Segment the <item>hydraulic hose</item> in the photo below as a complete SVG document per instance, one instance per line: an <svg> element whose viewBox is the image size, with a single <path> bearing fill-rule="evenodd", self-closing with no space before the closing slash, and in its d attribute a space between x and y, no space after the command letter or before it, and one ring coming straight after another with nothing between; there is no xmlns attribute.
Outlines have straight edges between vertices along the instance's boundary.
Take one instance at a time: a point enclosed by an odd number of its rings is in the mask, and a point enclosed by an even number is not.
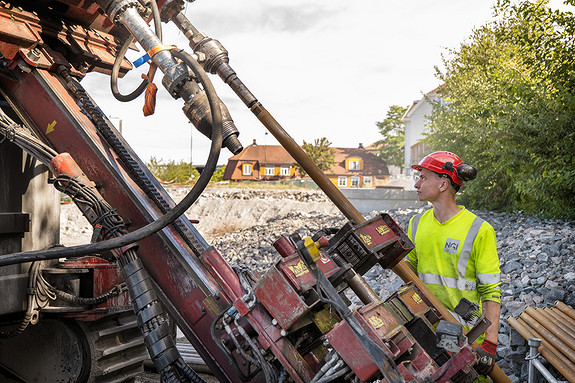
<svg viewBox="0 0 575 383"><path fill-rule="evenodd" d="M222 116L219 106L219 101L214 88L207 75L193 57L185 52L173 49L174 56L179 57L189 66L200 80L206 91L211 110L214 130L212 136L210 151L205 167L197 182L185 198L170 211L155 221L124 236L119 237L95 243L70 247L62 249L53 249L14 253L0 256L0 266L43 260L78 257L119 248L138 241L151 235L164 228L185 212L199 197L209 182L212 175L216 168L222 143Z"/></svg>
<svg viewBox="0 0 575 383"><path fill-rule="evenodd" d="M119 70L122 62L129 48L134 40L134 38L130 37L125 41L117 55L112 68L112 72L110 80L111 90L113 95L118 101L125 102L131 101L138 97L146 88L148 84L148 80L144 79L134 91L126 95L122 94L121 93L118 88L118 84ZM161 19L156 0L151 0L151 5L154 24L156 36L162 41Z"/></svg>

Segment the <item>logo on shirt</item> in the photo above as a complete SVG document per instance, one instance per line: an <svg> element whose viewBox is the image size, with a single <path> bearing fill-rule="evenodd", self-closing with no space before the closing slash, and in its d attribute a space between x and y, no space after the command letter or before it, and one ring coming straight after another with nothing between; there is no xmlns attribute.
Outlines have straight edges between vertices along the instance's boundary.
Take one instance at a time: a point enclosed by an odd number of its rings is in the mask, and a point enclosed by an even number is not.
<svg viewBox="0 0 575 383"><path fill-rule="evenodd" d="M458 240L448 238L446 241L444 249L444 252L453 254L457 254L458 249L460 244L460 241Z"/></svg>

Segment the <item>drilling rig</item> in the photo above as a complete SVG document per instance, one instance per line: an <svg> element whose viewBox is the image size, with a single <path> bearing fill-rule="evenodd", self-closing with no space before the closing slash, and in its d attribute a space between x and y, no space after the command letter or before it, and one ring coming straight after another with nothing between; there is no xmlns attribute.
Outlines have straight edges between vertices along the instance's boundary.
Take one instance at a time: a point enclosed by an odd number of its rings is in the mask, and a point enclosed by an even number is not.
<svg viewBox="0 0 575 383"><path fill-rule="evenodd" d="M163 382L202 382L201 378L184 362L174 343L174 322L221 382L471 382L478 376L473 367L476 357L471 344L488 324L484 318L466 335L451 315L401 261L414 246L388 213L366 221L254 96L230 66L228 52L220 42L200 32L185 15L183 0L43 0L0 2L0 264L0 380L18 382L132 382L141 371L144 360L151 359ZM213 88L209 74L222 79L319 186L349 220L342 228L326 228L305 239L296 234L279 237L273 246L282 258L261 276L241 265L232 267L182 214L198 199L214 171L222 148L236 154L243 150L232 116ZM89 71L110 75L112 96L126 103L143 94L156 70L162 73L162 86L182 107L184 115L211 141L210 153L200 178L178 205L171 198L83 87L81 81ZM70 197L93 227L92 241L86 245L63 247L59 238L59 206L61 194ZM361 276L377 264L392 269L407 283L384 301L372 289ZM149 65L149 76L130 94L119 93L117 81L134 67L124 56L135 45L146 53L134 65ZM189 52L163 41L161 23L174 23L189 41ZM345 293L355 294L363 304L352 306ZM497 381L507 381L497 366L491 376Z"/></svg>

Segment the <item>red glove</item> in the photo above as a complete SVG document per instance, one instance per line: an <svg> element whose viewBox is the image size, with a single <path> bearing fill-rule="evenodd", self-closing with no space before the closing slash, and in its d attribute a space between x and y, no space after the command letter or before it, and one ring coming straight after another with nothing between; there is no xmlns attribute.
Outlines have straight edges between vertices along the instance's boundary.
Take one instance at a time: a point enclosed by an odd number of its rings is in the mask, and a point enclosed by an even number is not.
<svg viewBox="0 0 575 383"><path fill-rule="evenodd" d="M475 370L481 375L488 375L492 371L495 364L497 344L485 339L483 343L475 349L478 359L474 366Z"/></svg>

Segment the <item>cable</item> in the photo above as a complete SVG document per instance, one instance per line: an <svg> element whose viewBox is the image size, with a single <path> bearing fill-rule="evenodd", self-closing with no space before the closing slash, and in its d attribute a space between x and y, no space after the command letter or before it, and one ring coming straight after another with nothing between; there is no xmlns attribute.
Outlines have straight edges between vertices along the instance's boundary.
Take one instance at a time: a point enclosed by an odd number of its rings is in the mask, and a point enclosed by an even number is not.
<svg viewBox="0 0 575 383"><path fill-rule="evenodd" d="M58 154L54 150L34 136L28 129L16 123L0 108L0 134L4 135L4 138L0 142L4 141L6 139L14 143L44 164L47 165Z"/></svg>
<svg viewBox="0 0 575 383"><path fill-rule="evenodd" d="M153 234L171 223L185 212L199 197L209 182L216 168L222 143L222 117L214 87L203 70L191 55L174 50L179 57L185 57L184 61L194 72L200 80L206 91L212 114L213 130L210 151L204 170L200 175L196 184L183 200L167 213L153 222L124 236L95 243L70 247L66 248L14 253L6 255L0 257L0 266L42 260L77 257L112 250L136 242Z"/></svg>
<svg viewBox="0 0 575 383"><path fill-rule="evenodd" d="M38 286L38 276L40 273L40 269L41 263L35 262L30 266L27 289L27 305L24 317L17 327L7 332L0 331L0 338L6 338L13 337L20 334L27 328L30 323L35 324L38 320L38 315L39 311L48 305L50 299L55 299L55 297L43 288Z"/></svg>
<svg viewBox="0 0 575 383"><path fill-rule="evenodd" d="M236 327L240 334L248 343L252 349L256 357L259 361L259 366L263 369L265 378L266 378L266 383L277 383L277 375L275 370L265 359L261 349L259 348L247 333L242 326L238 324L237 320L235 320Z"/></svg>
<svg viewBox="0 0 575 383"><path fill-rule="evenodd" d="M333 381L338 378L344 375L350 371L350 367L346 366L345 367L338 371L330 375L327 375L321 379L316 382L318 383L325 383Z"/></svg>

